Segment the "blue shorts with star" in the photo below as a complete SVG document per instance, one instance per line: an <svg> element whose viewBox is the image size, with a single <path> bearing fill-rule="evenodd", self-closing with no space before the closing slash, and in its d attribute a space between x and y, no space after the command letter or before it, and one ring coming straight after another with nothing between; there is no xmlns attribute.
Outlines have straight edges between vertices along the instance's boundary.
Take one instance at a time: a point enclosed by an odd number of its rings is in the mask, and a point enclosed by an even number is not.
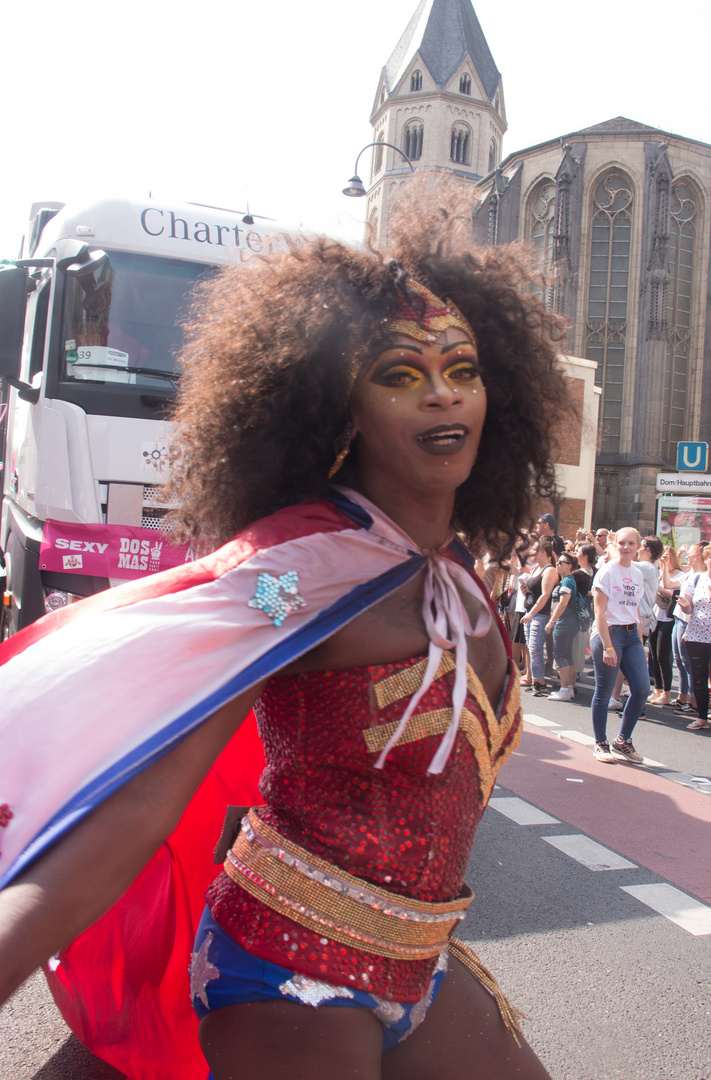
<svg viewBox="0 0 711 1080"><path fill-rule="evenodd" d="M407 1004L393 1002L355 988L337 986L301 975L252 955L231 939L213 919L206 908L198 928L190 972L193 1005L200 1019L213 1010L226 1005L277 999L283 999L313 1006L353 1007L369 1009L381 1023L383 1030L383 1049L388 1049L408 1037L424 1019L442 984L447 968L447 950L441 955L425 995L418 1002Z"/></svg>

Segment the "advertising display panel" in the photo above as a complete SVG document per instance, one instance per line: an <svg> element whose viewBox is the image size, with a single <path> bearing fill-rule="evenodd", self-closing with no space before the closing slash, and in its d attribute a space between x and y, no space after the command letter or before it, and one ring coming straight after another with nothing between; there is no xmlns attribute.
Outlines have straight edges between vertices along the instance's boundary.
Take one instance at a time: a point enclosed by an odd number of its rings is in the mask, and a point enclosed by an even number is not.
<svg viewBox="0 0 711 1080"><path fill-rule="evenodd" d="M674 546L678 551L684 546L700 542L711 543L711 497L662 494L657 500L657 534L665 545Z"/></svg>

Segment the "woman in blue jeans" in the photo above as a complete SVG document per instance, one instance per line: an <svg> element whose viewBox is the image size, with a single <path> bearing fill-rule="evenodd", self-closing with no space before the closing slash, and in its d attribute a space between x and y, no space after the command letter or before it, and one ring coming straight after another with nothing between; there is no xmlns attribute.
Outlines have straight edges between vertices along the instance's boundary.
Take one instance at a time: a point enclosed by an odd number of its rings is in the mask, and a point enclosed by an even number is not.
<svg viewBox="0 0 711 1080"><path fill-rule="evenodd" d="M595 741L595 756L600 762L615 763L618 759L640 763L643 759L632 744L631 734L642 711L650 689L650 682L647 661L643 646L639 615L639 602L644 590L644 577L634 560L641 541L640 534L634 528L623 528L617 532L615 546L617 558L605 564L594 579L595 619L591 639L591 650L595 673L595 688L592 704L592 719ZM607 740L607 710L619 669L629 684L630 691L622 717L619 735L611 745Z"/></svg>
<svg viewBox="0 0 711 1080"><path fill-rule="evenodd" d="M674 610L674 628L672 634L672 646L679 677L679 691L677 699L671 703L682 713L689 713L697 709L697 705L694 693L691 661L684 638L691 616L683 611L678 603ZM697 574L705 572L705 565L702 554L704 543L695 543L690 546L687 553L689 569L683 584L694 579ZM668 569L663 565L663 583L667 588Z"/></svg>
<svg viewBox="0 0 711 1080"><path fill-rule="evenodd" d="M546 638L545 627L550 617L552 591L558 580L558 574L555 568L555 554L551 543L547 540L542 539L532 548L531 555L535 569L524 586L527 598L527 611L521 621L525 631L527 645L530 657L534 696L541 696L546 690L544 649Z"/></svg>

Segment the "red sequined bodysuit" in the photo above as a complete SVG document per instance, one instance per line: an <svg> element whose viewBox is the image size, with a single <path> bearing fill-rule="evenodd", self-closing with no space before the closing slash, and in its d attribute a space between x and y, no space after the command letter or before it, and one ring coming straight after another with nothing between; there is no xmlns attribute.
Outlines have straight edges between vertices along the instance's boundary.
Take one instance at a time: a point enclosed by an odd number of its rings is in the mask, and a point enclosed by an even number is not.
<svg viewBox="0 0 711 1080"><path fill-rule="evenodd" d="M272 677L255 708L268 765L259 784L267 805L258 809L259 818L286 839L355 876L398 895L433 903L459 898L476 828L490 795L497 770L517 743L521 721L518 686L511 664L502 707L497 719L473 670L468 668L468 691L456 741L444 771L438 776L426 772L450 720L454 659L446 652L435 680L420 701L397 745L392 749L382 770L373 765L423 678L426 657L364 668ZM252 896L222 872L208 891L208 904L214 918L244 949L293 971L339 985L354 986L404 1003L419 1000L427 987L436 959L396 960L343 945L302 926Z"/></svg>

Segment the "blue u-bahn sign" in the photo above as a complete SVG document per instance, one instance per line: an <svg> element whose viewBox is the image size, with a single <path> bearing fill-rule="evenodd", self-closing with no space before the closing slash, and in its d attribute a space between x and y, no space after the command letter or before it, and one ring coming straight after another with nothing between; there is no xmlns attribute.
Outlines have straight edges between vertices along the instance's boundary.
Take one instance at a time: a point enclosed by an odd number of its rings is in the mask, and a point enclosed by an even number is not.
<svg viewBox="0 0 711 1080"><path fill-rule="evenodd" d="M679 442L677 453L677 470L706 473L708 465L708 444L704 442Z"/></svg>

